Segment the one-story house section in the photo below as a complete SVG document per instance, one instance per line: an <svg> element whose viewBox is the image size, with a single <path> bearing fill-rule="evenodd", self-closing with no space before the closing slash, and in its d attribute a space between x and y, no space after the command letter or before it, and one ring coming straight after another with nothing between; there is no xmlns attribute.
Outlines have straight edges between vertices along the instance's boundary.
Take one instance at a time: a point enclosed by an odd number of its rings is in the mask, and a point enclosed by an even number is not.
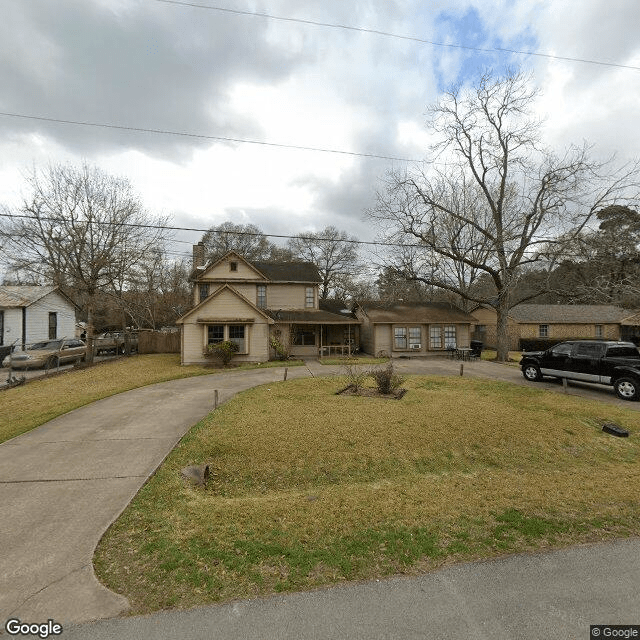
<svg viewBox="0 0 640 640"><path fill-rule="evenodd" d="M471 326L475 321L473 316L452 305L444 303L433 303L411 304L406 303L386 305L381 303L359 303L355 309L355 315L362 323L360 331L362 350L373 355L385 353L391 356L430 354L442 353L451 348L465 348L470 346Z"/></svg>
<svg viewBox="0 0 640 640"><path fill-rule="evenodd" d="M619 340L637 340L640 336L640 313L613 305L519 304L511 309L508 316L507 330L509 338L509 349L520 350L520 339L534 339L538 338L560 340L572 338ZM474 330L474 336L492 348L496 343L496 311L489 307L480 307L471 311L477 320Z"/></svg>
<svg viewBox="0 0 640 640"><path fill-rule="evenodd" d="M7 350L13 345L18 348L23 349L30 344L51 339L75 337L76 314L77 307L59 288L52 286L0 286L0 348Z"/></svg>

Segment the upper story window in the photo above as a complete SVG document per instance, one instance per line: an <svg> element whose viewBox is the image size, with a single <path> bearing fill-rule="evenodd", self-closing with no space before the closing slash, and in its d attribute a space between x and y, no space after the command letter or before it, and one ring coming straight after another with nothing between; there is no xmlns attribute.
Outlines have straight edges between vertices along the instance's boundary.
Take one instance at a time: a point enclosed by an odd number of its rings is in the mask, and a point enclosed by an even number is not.
<svg viewBox="0 0 640 640"><path fill-rule="evenodd" d="M199 284L199 302L203 301L208 297L209 293L209 284Z"/></svg>
<svg viewBox="0 0 640 640"><path fill-rule="evenodd" d="M306 287L305 292L305 308L313 308L315 305L314 287Z"/></svg>
<svg viewBox="0 0 640 640"><path fill-rule="evenodd" d="M257 285L257 306L260 308L266 308L267 303L266 300L266 285Z"/></svg>
<svg viewBox="0 0 640 640"><path fill-rule="evenodd" d="M599 324L601 325L595 325L595 337L598 338L602 338L604 335L603 325Z"/></svg>
<svg viewBox="0 0 640 640"><path fill-rule="evenodd" d="M545 338L549 337L549 325L547 324L540 324L539 327L539 337L541 338Z"/></svg>
<svg viewBox="0 0 640 640"><path fill-rule="evenodd" d="M238 262L236 261L231 261L230 264L230 271L233 272L237 272L238 270Z"/></svg>

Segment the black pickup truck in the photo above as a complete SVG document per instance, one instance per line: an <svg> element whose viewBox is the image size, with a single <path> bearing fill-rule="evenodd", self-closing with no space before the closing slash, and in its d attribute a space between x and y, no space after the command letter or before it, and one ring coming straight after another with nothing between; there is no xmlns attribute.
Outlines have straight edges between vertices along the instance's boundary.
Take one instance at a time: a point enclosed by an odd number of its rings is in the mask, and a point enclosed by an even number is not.
<svg viewBox="0 0 640 640"><path fill-rule="evenodd" d="M520 364L524 377L530 381L539 381L545 376L564 378L613 386L618 397L625 400L640 400L640 352L634 344L629 342L598 341L592 340L580 340L560 343L545 351L523 353Z"/></svg>

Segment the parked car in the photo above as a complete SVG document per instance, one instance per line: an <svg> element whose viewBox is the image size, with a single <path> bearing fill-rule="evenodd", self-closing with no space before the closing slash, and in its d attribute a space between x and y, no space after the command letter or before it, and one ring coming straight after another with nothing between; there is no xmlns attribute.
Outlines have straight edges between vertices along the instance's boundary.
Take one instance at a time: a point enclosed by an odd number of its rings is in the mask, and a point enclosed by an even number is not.
<svg viewBox="0 0 640 640"><path fill-rule="evenodd" d="M45 341L33 344L24 351L17 351L6 356L2 363L3 367L10 367L14 369L31 369L43 367L54 368L61 364L66 364L72 362L80 362L86 358L86 345L80 339L61 339Z"/></svg>
<svg viewBox="0 0 640 640"><path fill-rule="evenodd" d="M545 376L570 379L613 386L618 397L624 400L640 400L640 352L634 344L629 342L598 341L594 340L582 340L578 341L569 341L557 344L545 351L524 352L520 364L524 377L530 381L539 381Z"/></svg>
<svg viewBox="0 0 640 640"><path fill-rule="evenodd" d="M130 351L137 351L138 341L138 333L129 331L127 335L125 332L117 332L113 331L100 334L94 338L94 353L98 354L108 352L118 353L122 354L126 352L127 340L129 341Z"/></svg>

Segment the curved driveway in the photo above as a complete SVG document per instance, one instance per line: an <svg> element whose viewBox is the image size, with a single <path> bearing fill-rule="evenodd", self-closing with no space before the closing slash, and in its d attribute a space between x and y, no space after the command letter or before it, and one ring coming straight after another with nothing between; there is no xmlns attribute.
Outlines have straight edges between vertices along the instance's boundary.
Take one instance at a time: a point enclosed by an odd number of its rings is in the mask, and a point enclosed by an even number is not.
<svg viewBox="0 0 640 640"><path fill-rule="evenodd" d="M57 418L0 446L0 506L0 625L11 616L26 621L45 621L50 618L62 623L75 623L118 615L128 608L127 599L104 588L93 574L92 556L99 539L188 429L214 408L214 390L218 390L221 403L238 392L260 384L282 380L284 370L275 368L250 371L228 372L161 383L131 391L96 402ZM412 359L395 361L398 370L405 373L448 375L459 373L460 363L441 359ZM465 374L526 384L518 369L485 362L473 362L464 364ZM337 373L338 369L310 361L306 367L288 368L288 379ZM640 403L620 403L610 389L594 390L571 385L570 392L638 409ZM562 393L561 384L543 383L545 388Z"/></svg>

